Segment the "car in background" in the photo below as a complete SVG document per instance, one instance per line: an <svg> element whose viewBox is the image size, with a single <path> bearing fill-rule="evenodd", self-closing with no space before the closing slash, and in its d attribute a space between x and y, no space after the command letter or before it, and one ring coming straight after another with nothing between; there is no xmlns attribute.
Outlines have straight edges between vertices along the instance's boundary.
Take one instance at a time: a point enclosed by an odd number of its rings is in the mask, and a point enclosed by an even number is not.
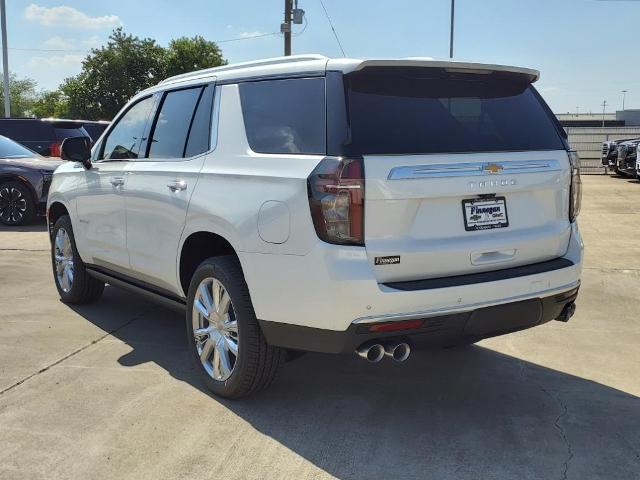
<svg viewBox="0 0 640 480"><path fill-rule="evenodd" d="M24 225L32 222L37 215L44 215L49 187L51 182L53 171L63 162L59 160L47 159L28 149L22 145L4 136L0 136L0 223L7 225Z"/></svg>
<svg viewBox="0 0 640 480"><path fill-rule="evenodd" d="M609 168L613 173L618 174L617 168L618 150L618 146L623 142L631 140L632 139L620 139L616 140L611 140L603 142L602 147L602 156L601 154L602 165Z"/></svg>
<svg viewBox="0 0 640 480"><path fill-rule="evenodd" d="M635 140L622 141L617 147L616 173L626 176L632 177L636 177L636 169L637 151L640 144L640 139L633 139Z"/></svg>
<svg viewBox="0 0 640 480"><path fill-rule="evenodd" d="M0 118L0 134L13 140L43 156L60 157L60 145L65 138L82 136L86 136L95 141L108 126L108 122L94 122L77 120L22 118Z"/></svg>

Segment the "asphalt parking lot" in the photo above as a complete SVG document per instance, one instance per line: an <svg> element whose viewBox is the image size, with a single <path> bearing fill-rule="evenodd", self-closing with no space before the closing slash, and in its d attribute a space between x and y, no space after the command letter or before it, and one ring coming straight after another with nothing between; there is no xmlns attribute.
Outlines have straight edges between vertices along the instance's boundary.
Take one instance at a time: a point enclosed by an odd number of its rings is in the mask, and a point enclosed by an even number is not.
<svg viewBox="0 0 640 480"><path fill-rule="evenodd" d="M485 341L468 348L415 352L406 364L368 364L353 356L341 357L309 354L285 366L270 390L246 400L229 403L207 395L188 360L182 316L110 287L97 305L71 308L59 302L52 279L45 225L0 230L0 479L175 479L179 478L274 479L394 479L398 478L541 479L640 479L640 183L602 176L584 176L584 201L580 222L587 249L583 282L576 315L569 323L552 322L541 327Z"/></svg>

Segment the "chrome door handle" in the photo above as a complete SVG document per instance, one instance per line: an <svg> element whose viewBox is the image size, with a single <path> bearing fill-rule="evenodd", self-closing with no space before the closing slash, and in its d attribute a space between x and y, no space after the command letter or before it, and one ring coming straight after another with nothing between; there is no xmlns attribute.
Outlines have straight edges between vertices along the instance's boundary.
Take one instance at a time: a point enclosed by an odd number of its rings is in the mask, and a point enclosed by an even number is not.
<svg viewBox="0 0 640 480"><path fill-rule="evenodd" d="M111 183L113 187L120 187L124 185L125 181L123 177L114 177L110 179L110 183Z"/></svg>
<svg viewBox="0 0 640 480"><path fill-rule="evenodd" d="M179 191L186 190L187 186L186 182L182 180L174 180L176 181L172 181L168 182L167 186L171 191L175 192Z"/></svg>

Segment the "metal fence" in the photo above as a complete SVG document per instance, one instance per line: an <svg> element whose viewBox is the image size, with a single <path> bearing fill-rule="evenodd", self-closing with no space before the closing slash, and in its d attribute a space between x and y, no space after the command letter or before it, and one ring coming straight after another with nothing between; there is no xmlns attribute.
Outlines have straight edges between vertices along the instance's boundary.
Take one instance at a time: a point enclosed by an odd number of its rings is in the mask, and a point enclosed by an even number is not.
<svg viewBox="0 0 640 480"><path fill-rule="evenodd" d="M571 147L577 151L581 160L581 173L588 173L601 174L605 173L605 169L601 162L602 148L602 142L609 140L640 138L640 126L633 127L565 127Z"/></svg>

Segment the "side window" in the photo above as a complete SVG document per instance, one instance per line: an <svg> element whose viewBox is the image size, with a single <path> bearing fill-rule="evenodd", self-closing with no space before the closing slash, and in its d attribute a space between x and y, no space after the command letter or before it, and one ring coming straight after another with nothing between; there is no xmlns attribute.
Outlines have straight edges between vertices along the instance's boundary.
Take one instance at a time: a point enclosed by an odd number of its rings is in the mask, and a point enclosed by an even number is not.
<svg viewBox="0 0 640 480"><path fill-rule="evenodd" d="M153 97L147 97L132 106L117 123L104 141L102 159L134 159L138 158L138 152L149 115L153 106Z"/></svg>
<svg viewBox="0 0 640 480"><path fill-rule="evenodd" d="M196 106L200 98L203 87L167 92L160 106L158 115L154 126L149 149L149 158L164 159L183 158L187 143L187 139L194 115Z"/></svg>
<svg viewBox="0 0 640 480"><path fill-rule="evenodd" d="M211 131L211 124L213 105L214 92L215 88L213 85L209 85L205 89L200 99L191 127L185 151L185 157L191 157L208 151L210 147Z"/></svg>
<svg viewBox="0 0 640 480"><path fill-rule="evenodd" d="M324 154L326 150L326 130L325 85L324 78L305 78L299 79L274 80L242 83L239 87L242 109L249 145L253 151L261 153L281 153Z"/></svg>

